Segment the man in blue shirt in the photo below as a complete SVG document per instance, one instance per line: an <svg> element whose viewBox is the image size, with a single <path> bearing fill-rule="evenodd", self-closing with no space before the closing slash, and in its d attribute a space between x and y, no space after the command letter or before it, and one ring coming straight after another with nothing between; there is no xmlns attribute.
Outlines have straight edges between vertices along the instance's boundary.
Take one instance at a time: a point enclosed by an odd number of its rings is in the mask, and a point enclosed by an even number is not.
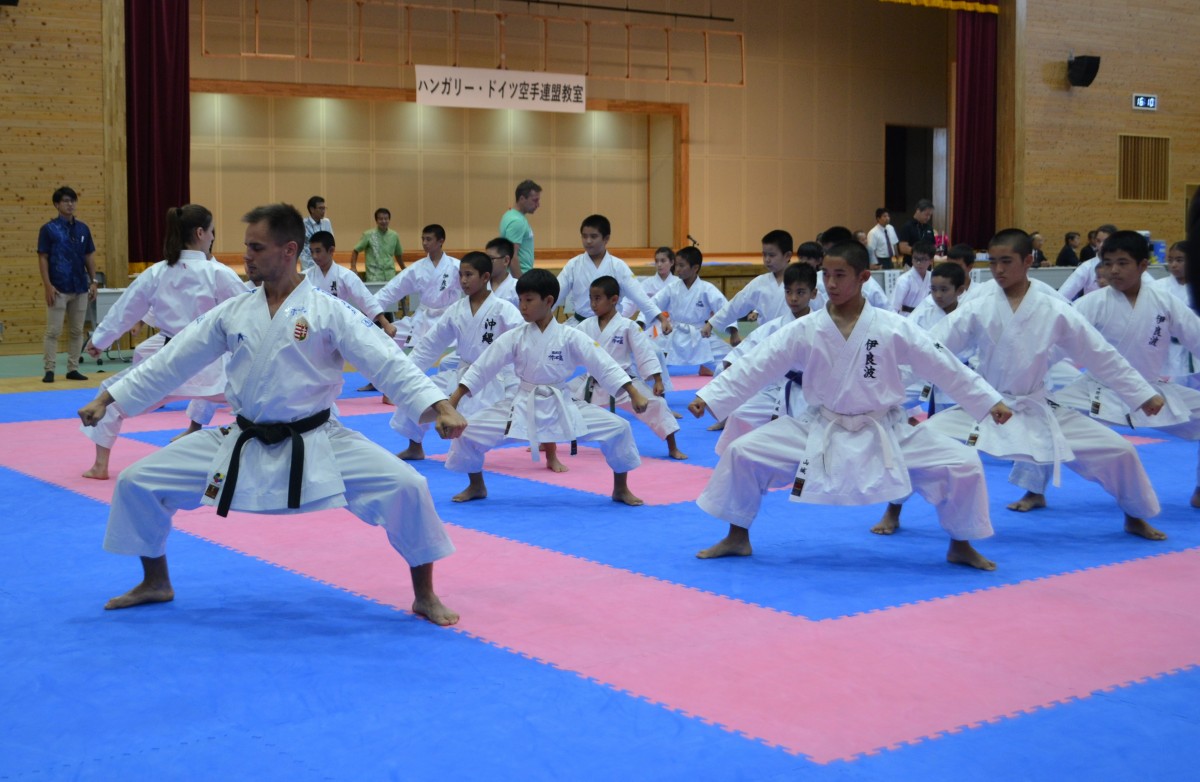
<svg viewBox="0 0 1200 782"><path fill-rule="evenodd" d="M96 297L94 256L95 246L89 228L74 217L77 194L72 188L64 186L54 192L52 199L59 215L41 228L37 249L47 308L47 325L44 340L44 383L54 382L58 342L65 315L69 317L69 335L66 378L73 380L87 380L78 370L83 341L84 321L88 302Z"/></svg>

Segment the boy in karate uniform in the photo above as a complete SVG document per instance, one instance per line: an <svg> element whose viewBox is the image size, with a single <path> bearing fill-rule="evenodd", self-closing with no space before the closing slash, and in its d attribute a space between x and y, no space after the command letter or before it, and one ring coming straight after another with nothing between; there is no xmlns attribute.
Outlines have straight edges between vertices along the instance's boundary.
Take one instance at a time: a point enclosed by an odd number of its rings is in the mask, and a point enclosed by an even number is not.
<svg viewBox="0 0 1200 782"><path fill-rule="evenodd" d="M469 252L460 260L459 267L460 285L464 296L450 306L442 316L416 344L409 357L420 371L425 372L432 367L447 348L456 343L459 361L455 367L441 369L433 378L433 383L449 396L457 387L460 378L494 342L499 335L519 326L524 322L518 309L489 289L490 275L494 267L492 259L482 252ZM460 414L468 415L497 403L514 391L517 381L511 367L502 367L496 380L465 399L459 406ZM422 442L429 425L415 422L397 410L391 421L391 428L409 439L409 447L396 455L402 460L420 460L425 458Z"/></svg>
<svg viewBox="0 0 1200 782"><path fill-rule="evenodd" d="M574 400L607 407L614 412L618 407L631 413L667 443L669 455L672 459L682 460L688 457L677 447L675 436L680 427L663 398L665 394L657 352L638 324L616 313L621 294L617 281L609 276L602 276L591 282L590 307L596 314L579 324L578 329L602 347L631 377L631 382L649 402L647 409L640 413L633 409L629 396L623 393L615 397L600 387L591 376L581 376L570 383ZM654 383L652 393L641 378L649 379Z"/></svg>
<svg viewBox="0 0 1200 782"><path fill-rule="evenodd" d="M358 275L341 266L334 261L333 253L335 248L333 233L318 230L309 240L309 257L312 263L303 272L310 283L317 289L348 302L383 329L390 338L396 335L396 327L384 316L382 308Z"/></svg>
<svg viewBox="0 0 1200 782"><path fill-rule="evenodd" d="M731 347L736 348L742 339L737 324L737 320L754 312L761 323L765 323L788 314L788 308L784 300L784 271L792 260L793 240L791 234L782 230L773 230L762 237L762 256L766 272L755 277L724 306L705 323L701 330L701 335L707 337L715 330L728 332Z"/></svg>
<svg viewBox="0 0 1200 782"><path fill-rule="evenodd" d="M515 288L517 279L509 271L515 250L514 243L503 237L497 237L487 243L486 248L486 254L493 260L493 265L490 280L490 288L493 294L499 298L507 301L515 307L519 307L519 300Z"/></svg>
<svg viewBox="0 0 1200 782"><path fill-rule="evenodd" d="M582 363L601 388L613 395L628 392L635 413L645 412L648 402L617 363L593 341L578 330L561 325L552 317L559 290L556 277L546 270L534 268L524 273L517 281L523 325L501 335L462 376L449 401L457 407L465 396L483 391L504 366L513 366L520 383L516 394L469 417L469 431L453 443L445 463L448 470L469 473L470 485L452 498L458 503L487 497L482 471L485 453L508 439L529 441L533 461L539 460L539 444L547 444L547 462L555 458L551 445L561 441L596 440L614 474L613 500L631 505L644 504L628 488L627 473L641 463L628 421L594 405L571 401L565 384Z"/></svg>
<svg viewBox="0 0 1200 782"><path fill-rule="evenodd" d="M789 372L787 376L768 385L738 407L727 419L715 447L717 455L723 454L730 444L740 437L781 416L801 412L805 407L802 395L802 375L798 372ZM787 314L759 326L726 357L726 368L732 365L776 332L795 320L810 313L810 302L815 292L817 274L815 269L807 263L795 263L788 266L784 273L785 297L789 310Z"/></svg>
<svg viewBox="0 0 1200 782"><path fill-rule="evenodd" d="M105 604L108 610L174 599L164 551L175 511L210 504L224 517L230 509L263 513L287 513L345 507L365 522L386 528L389 541L409 563L415 598L412 611L442 626L456 623L459 616L443 605L433 589L433 562L454 552L422 476L358 433L342 426L329 410L342 388L344 362L349 359L417 418L435 418L443 437L458 437L466 423L440 392L375 325L347 304L317 291L296 269L305 229L300 214L288 204L259 207L246 215L245 266L249 279L262 284L257 291L228 300L193 322L164 348L78 412L84 425L95 425L111 404L131 415L142 411L199 369L229 352L227 398L237 417L234 426L203 430L182 438L123 470L116 483L104 545L109 552L140 556L145 577L137 587Z"/></svg>
<svg viewBox="0 0 1200 782"><path fill-rule="evenodd" d="M459 260L442 251L446 236L444 228L436 223L422 228L421 241L426 256L402 271L377 292L376 299L382 309L389 310L395 303L413 294L420 296L416 311L407 318L400 321L396 338L402 346L414 343L428 331L450 305L460 297L461 289L458 283Z"/></svg>
<svg viewBox="0 0 1200 782"><path fill-rule="evenodd" d="M1084 366L1130 407L1154 416L1164 405L1163 397L1069 304L1032 286L1027 273L1033 262L1030 236L1017 228L999 232L989 243L989 263L995 283L936 325L930 334L954 354L973 348L979 356L978 372L1003 394L1008 405L1020 414L1003 430L986 421L977 422L962 408L937 413L917 428L930 428L1000 458L1049 465L1056 479L1062 463L1087 479L1100 483L1124 511L1126 532L1151 539L1166 538L1144 520L1159 514L1158 500L1133 445L1110 429L1054 401L1044 384L1052 360L1060 353ZM1009 480L1028 490L1023 498L1007 507L1023 512L1044 505L1041 480L1028 480L1024 470L1016 469ZM949 388L955 400L963 401Z"/></svg>
<svg viewBox="0 0 1200 782"><path fill-rule="evenodd" d="M893 311L906 315L914 311L928 296L930 289L929 269L935 252L934 244L927 242L918 242L912 249L912 267L900 275L893 290L890 301L890 306Z"/></svg>
<svg viewBox="0 0 1200 782"><path fill-rule="evenodd" d="M664 334L670 338L665 350L675 364L700 365L700 374L712 374L720 368L719 362L729 352L729 345L713 335L704 336L702 330L711 316L722 309L728 302L724 295L712 284L698 278L704 257L697 247L684 247L676 253L675 275L653 298L655 306L663 312L671 313L667 321L673 329L668 332L664 327Z"/></svg>
<svg viewBox="0 0 1200 782"><path fill-rule="evenodd" d="M697 554L700 558L752 554L749 533L767 489L792 484L792 501L842 505L868 504L905 497L915 489L936 505L939 521L951 538L947 561L991 571L996 565L973 548L970 541L991 535L986 485L977 452L908 424L902 406L906 389L900 372L906 364L951 390L960 403L973 414L1003 423L1012 415L998 393L959 360L899 315L867 304L861 289L870 275L867 250L853 240L830 248L823 263L829 305L782 328L701 390L688 408L698 417L708 408L720 419L732 411L741 400L790 371L804 371L803 396L809 407L794 417L785 415L736 440L725 452L697 503L705 511L730 523L728 536Z"/></svg>
<svg viewBox="0 0 1200 782"><path fill-rule="evenodd" d="M1074 306L1165 400L1162 410L1152 417L1128 405L1094 374L1083 374L1055 394L1057 401L1107 424L1152 428L1189 440L1200 440L1200 392L1169 380L1170 348L1178 345L1191 352L1200 351L1200 318L1181 300L1157 284L1145 285L1143 275L1147 268L1150 250L1146 238L1134 231L1116 231L1105 240L1100 250L1097 278L1106 280L1108 284L1076 300ZM1019 463L1016 467L1023 477L1021 485L1030 489L1036 504L1044 504L1044 493L1051 474L1050 466ZM1200 463L1190 504L1200 508Z"/></svg>
<svg viewBox="0 0 1200 782"><path fill-rule="evenodd" d="M633 302L641 313L641 320L647 324L660 321L664 333L670 333L672 325L637 282L627 264L622 260L608 253L607 246L611 233L610 221L604 215L594 214L583 219L580 229L581 239L585 252L569 260L558 276L562 304L571 306L575 322L580 322L594 315L590 305L590 286L593 281L602 276L610 276L616 279L625 296Z"/></svg>

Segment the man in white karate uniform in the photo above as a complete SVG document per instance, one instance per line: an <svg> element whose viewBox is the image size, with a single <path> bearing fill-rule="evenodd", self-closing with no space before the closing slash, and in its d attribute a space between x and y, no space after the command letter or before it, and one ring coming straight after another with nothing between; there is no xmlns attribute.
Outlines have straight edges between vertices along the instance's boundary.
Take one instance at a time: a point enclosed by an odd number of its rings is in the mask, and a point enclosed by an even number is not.
<svg viewBox="0 0 1200 782"><path fill-rule="evenodd" d="M385 318L382 308L358 275L334 261L334 235L326 231L318 231L309 238L310 257L314 263L303 272L307 279L317 289L349 303L383 329L388 336L393 338L397 328Z"/></svg>
<svg viewBox="0 0 1200 782"><path fill-rule="evenodd" d="M84 425L94 425L114 403L126 414L137 414L219 356L229 352L227 398L238 418L235 426L203 430L178 440L122 471L116 484L105 541L107 551L141 557L144 579L137 587L105 604L109 610L174 599L165 552L174 512L208 503L224 516L229 509L266 513L284 513L344 507L368 523L385 527L390 541L410 565L415 597L413 611L442 626L456 623L458 616L441 603L433 588L432 563L454 551L421 475L377 445L330 417L330 408L343 386L343 363L349 359L417 418L435 418L443 437L459 437L466 424L441 393L378 328L349 305L315 290L295 269L305 230L299 213L287 204L260 207L247 214L244 261L248 277L262 286L255 292L225 302L195 321L164 348L78 412Z"/></svg>

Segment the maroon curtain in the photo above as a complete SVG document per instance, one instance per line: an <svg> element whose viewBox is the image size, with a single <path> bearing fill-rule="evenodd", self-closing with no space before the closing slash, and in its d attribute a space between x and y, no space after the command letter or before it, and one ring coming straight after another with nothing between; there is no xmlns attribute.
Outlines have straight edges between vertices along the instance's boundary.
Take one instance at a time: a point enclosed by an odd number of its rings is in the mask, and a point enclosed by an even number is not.
<svg viewBox="0 0 1200 782"><path fill-rule="evenodd" d="M133 263L154 263L162 258L164 221L167 208L188 203L190 190L190 124L188 3L177 0L125 0L126 56L129 261Z"/></svg>
<svg viewBox="0 0 1200 782"><path fill-rule="evenodd" d="M956 119L954 132L953 219L950 234L953 243L963 242L983 248L995 233L996 133L997 14L960 12L956 13L958 59L956 93Z"/></svg>

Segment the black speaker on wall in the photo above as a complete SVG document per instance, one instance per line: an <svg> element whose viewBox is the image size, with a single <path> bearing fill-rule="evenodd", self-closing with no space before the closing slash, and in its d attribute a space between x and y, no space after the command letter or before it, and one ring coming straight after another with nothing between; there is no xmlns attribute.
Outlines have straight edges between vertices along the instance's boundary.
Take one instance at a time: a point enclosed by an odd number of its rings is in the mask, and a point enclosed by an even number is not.
<svg viewBox="0 0 1200 782"><path fill-rule="evenodd" d="M1100 63L1100 56L1078 56L1069 59L1067 65L1067 77L1071 86L1084 87L1090 86L1097 75Z"/></svg>
<svg viewBox="0 0 1200 782"><path fill-rule="evenodd" d="M20 0L0 0L0 6L17 6Z"/></svg>

